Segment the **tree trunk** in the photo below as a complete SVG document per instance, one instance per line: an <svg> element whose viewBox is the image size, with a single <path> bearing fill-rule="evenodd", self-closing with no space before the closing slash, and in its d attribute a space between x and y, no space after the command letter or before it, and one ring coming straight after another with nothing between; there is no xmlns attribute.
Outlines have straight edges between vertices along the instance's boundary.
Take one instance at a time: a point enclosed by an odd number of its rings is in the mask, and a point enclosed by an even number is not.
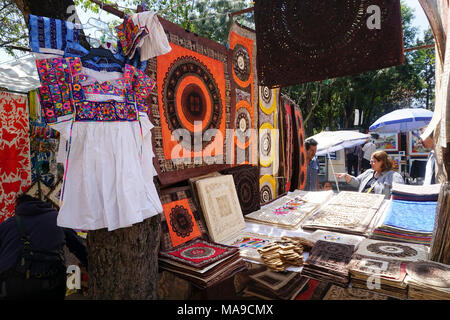
<svg viewBox="0 0 450 320"><path fill-rule="evenodd" d="M88 274L89 294L92 299L157 299L158 261L157 257L160 241L160 214L133 226L109 232L105 229L88 232L88 255L89 267ZM32 0L14 0L24 17L28 26L28 14L59 19L73 22L76 13L73 0L46 0L42 1ZM84 40L81 44L86 47L87 40Z"/></svg>
<svg viewBox="0 0 450 320"><path fill-rule="evenodd" d="M112 299L153 300L157 299L158 259L158 252L160 240L160 231L161 217L157 215L133 226L108 232L106 229L89 231L87 241L89 250L88 259L89 266L88 281L89 299Z"/></svg>

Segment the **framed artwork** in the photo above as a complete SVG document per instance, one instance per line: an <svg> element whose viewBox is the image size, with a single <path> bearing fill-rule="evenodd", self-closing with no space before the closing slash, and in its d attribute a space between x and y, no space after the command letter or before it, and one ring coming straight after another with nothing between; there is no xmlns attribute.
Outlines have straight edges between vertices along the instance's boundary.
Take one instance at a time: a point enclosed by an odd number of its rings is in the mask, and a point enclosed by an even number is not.
<svg viewBox="0 0 450 320"><path fill-rule="evenodd" d="M50 192L51 189L41 181L39 180L38 179L26 192L26 194L35 198L37 198L41 200L45 200L46 195Z"/></svg>
<svg viewBox="0 0 450 320"><path fill-rule="evenodd" d="M425 148L420 141L420 130L415 130L408 132L408 151L409 155L414 156L427 156L430 150Z"/></svg>
<svg viewBox="0 0 450 320"><path fill-rule="evenodd" d="M396 133L380 133L378 139L375 139L375 143L377 150L392 151L398 151L398 134Z"/></svg>
<svg viewBox="0 0 450 320"><path fill-rule="evenodd" d="M390 156L393 161L393 166L392 170L396 171L397 172L401 172L401 156L396 154L392 155L390 155Z"/></svg>
<svg viewBox="0 0 450 320"><path fill-rule="evenodd" d="M62 180L59 180L55 185L51 192L47 193L47 199L51 201L55 206L59 207L59 204L62 187L63 183Z"/></svg>

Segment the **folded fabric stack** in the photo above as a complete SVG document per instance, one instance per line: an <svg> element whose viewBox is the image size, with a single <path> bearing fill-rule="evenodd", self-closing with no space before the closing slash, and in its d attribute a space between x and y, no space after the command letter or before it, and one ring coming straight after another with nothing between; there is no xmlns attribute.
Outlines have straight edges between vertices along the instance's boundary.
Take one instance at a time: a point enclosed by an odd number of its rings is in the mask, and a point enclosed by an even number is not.
<svg viewBox="0 0 450 320"><path fill-rule="evenodd" d="M269 268L275 271L285 271L286 268L290 266L302 266L304 262L303 259L303 247L300 242L292 239L281 240L272 242L266 246L262 247L258 251L264 264Z"/></svg>
<svg viewBox="0 0 450 320"><path fill-rule="evenodd" d="M297 229L303 221L306 218L316 209L333 195L333 191L305 192L299 192L297 191L284 196L270 204L245 216L245 221L278 226L282 228L293 229Z"/></svg>
<svg viewBox="0 0 450 320"><path fill-rule="evenodd" d="M431 261L419 261L417 262L412 262L407 264L406 268L407 276L405 280L408 285L408 299L433 300L450 300L450 266L448 265Z"/></svg>
<svg viewBox="0 0 450 320"><path fill-rule="evenodd" d="M338 195L334 197L316 213L308 217L302 224L302 229L317 229L333 231L364 236L368 236L373 228L373 221L377 214L384 200L384 196L376 194L369 194L347 191L341 191Z"/></svg>
<svg viewBox="0 0 450 320"><path fill-rule="evenodd" d="M298 272L277 272L266 270L265 271L249 276L250 279L244 292L244 296L252 296L267 300L292 300L296 297L309 281L307 277L302 277Z"/></svg>
<svg viewBox="0 0 450 320"><path fill-rule="evenodd" d="M370 238L377 239L381 239L428 245L431 245L433 231L435 223L437 201L440 189L440 185L423 186L403 185L394 183L392 191L392 198L385 215L381 222L374 230Z"/></svg>
<svg viewBox="0 0 450 320"><path fill-rule="evenodd" d="M238 248L207 241L198 238L176 247L171 250L159 253L159 265L161 269L167 270L176 274L180 277L190 281L199 288L206 288L233 276L237 273L246 269L245 263L240 256Z"/></svg>
<svg viewBox="0 0 450 320"><path fill-rule="evenodd" d="M356 246L352 245L319 240L315 244L301 272L302 275L311 278L322 281L326 281L341 286L348 286L349 280L348 264Z"/></svg>
<svg viewBox="0 0 450 320"><path fill-rule="evenodd" d="M349 264L349 270L351 277L352 287L368 289L400 299L407 299L407 284L405 283L406 271L406 263L422 260L428 259L428 249L426 246L406 243L391 242L368 239L365 239L360 243Z"/></svg>

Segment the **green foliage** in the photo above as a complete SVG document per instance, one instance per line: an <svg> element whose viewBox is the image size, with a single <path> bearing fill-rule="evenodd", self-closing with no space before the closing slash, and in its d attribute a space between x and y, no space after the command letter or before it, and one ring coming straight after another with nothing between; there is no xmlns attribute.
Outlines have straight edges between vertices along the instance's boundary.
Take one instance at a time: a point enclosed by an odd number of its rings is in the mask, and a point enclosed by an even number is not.
<svg viewBox="0 0 450 320"><path fill-rule="evenodd" d="M15 56L15 52L10 46L24 47L28 47L28 34L24 18L13 0L0 0L0 48L4 49L9 55Z"/></svg>

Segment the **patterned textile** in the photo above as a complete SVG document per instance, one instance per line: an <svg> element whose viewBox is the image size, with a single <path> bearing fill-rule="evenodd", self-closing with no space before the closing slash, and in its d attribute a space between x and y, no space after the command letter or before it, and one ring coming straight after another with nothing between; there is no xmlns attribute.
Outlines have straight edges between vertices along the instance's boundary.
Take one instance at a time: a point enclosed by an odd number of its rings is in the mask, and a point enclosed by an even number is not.
<svg viewBox="0 0 450 320"><path fill-rule="evenodd" d="M113 101L105 102L98 102L86 101L85 91L81 83L87 80L88 76L82 74L82 67L80 58L68 58L54 58L37 60L36 63L42 85L38 90L44 116L46 123L58 122L58 118L71 114L76 110L76 115L75 120L80 121L86 120L93 121L134 121L137 119L136 102L138 111L148 112L148 107L144 100L145 97L149 95L155 84L153 80L145 75L142 71L136 69L130 65L126 65L120 85L123 87L125 102L117 102ZM104 90L111 91L110 87L111 83L107 82L98 85ZM88 92L93 93L92 85L88 85Z"/></svg>
<svg viewBox="0 0 450 320"><path fill-rule="evenodd" d="M309 279L295 272L277 272L266 270L265 271L249 276L251 280L244 292L245 295L254 296L264 299L289 300L293 300L306 285L308 283Z"/></svg>
<svg viewBox="0 0 450 320"><path fill-rule="evenodd" d="M258 167L249 165L243 165L224 170L220 173L225 174L231 174L233 178L243 215L246 215L252 212L256 211L260 209L259 192L259 171Z"/></svg>
<svg viewBox="0 0 450 320"><path fill-rule="evenodd" d="M202 179L196 182L198 196L207 225L210 237L213 241L220 242L235 234L242 231L245 227L244 219L235 188L233 177L229 174L220 176Z"/></svg>
<svg viewBox="0 0 450 320"><path fill-rule="evenodd" d="M151 119L155 127L153 136L155 156L155 167L158 173L158 177L162 185L172 184L189 178L226 168L227 158L224 147L230 142L226 134L226 129L230 129L234 120L234 112L231 108L231 89L228 52L226 48L208 39L197 36L168 21L160 19L165 30L172 48L171 52L150 60L146 73L156 75L157 90L152 93L149 103L151 107Z"/></svg>
<svg viewBox="0 0 450 320"><path fill-rule="evenodd" d="M432 242L432 237L435 224L437 202L429 201L414 201L392 200L381 224L374 229L372 238L390 240L428 245Z"/></svg>
<svg viewBox="0 0 450 320"><path fill-rule="evenodd" d="M18 193L24 192L31 184L30 151L30 143L28 131L29 130L27 104L27 96L5 92L0 92L0 223L14 214L15 202Z"/></svg>
<svg viewBox="0 0 450 320"><path fill-rule="evenodd" d="M332 285L322 300L387 300L388 298L387 296L376 293L371 291L358 288L344 288Z"/></svg>
<svg viewBox="0 0 450 320"><path fill-rule="evenodd" d="M62 176L64 170L57 164L57 154L59 139L59 133L48 126L43 122L35 121L30 123L30 148L31 170L31 179L32 183L36 182L38 178L46 185L50 187L54 185Z"/></svg>
<svg viewBox="0 0 450 320"><path fill-rule="evenodd" d="M368 239L364 239L360 244L355 254L360 255L367 257L376 257L392 260L409 261L428 260L428 249L426 246L422 245L395 242L383 241Z"/></svg>
<svg viewBox="0 0 450 320"><path fill-rule="evenodd" d="M149 11L145 11L126 16L123 23L116 28L121 46L125 55L130 58L133 58L137 51L140 53L141 57L140 59L144 61L159 55L163 55L171 51L171 49L166 35L156 13Z"/></svg>
<svg viewBox="0 0 450 320"><path fill-rule="evenodd" d="M256 164L258 159L257 154L258 141L257 137L258 117L257 113L258 107L258 87L256 81L256 36L254 31L244 27L235 22L232 26L228 38L232 55L232 83L236 87L235 92L235 130L235 153L233 163L238 164L247 163L252 164Z"/></svg>
<svg viewBox="0 0 450 320"><path fill-rule="evenodd" d="M259 110L258 114L259 122L259 154L260 176L260 198L261 204L267 203L277 198L277 180L279 165L279 139L277 117L279 110L280 90L259 86Z"/></svg>
<svg viewBox="0 0 450 320"><path fill-rule="evenodd" d="M132 59L128 58L123 52L120 42L118 44L117 53L113 54L114 57L121 62L120 64L115 62L102 62L101 58L94 57L90 59L83 61L83 67L98 71L117 72L123 72L123 65L131 65L137 69L145 72L147 65L147 60L143 61L140 61L140 55L138 51ZM89 53L89 50L85 49L84 47L77 43L68 43L65 49L64 53L64 57L77 57L81 58Z"/></svg>
<svg viewBox="0 0 450 320"><path fill-rule="evenodd" d="M315 244L301 272L302 275L315 279L326 281L340 285L347 285L349 282L348 264L354 251L354 246L350 245L319 240Z"/></svg>
<svg viewBox="0 0 450 320"><path fill-rule="evenodd" d="M304 144L305 136L303 125L302 115L300 107L297 105L291 105L291 109L293 109L293 129L294 135L293 144L292 179L290 191L297 189L303 190L306 185L307 170L306 157L306 149Z"/></svg>
<svg viewBox="0 0 450 320"><path fill-rule="evenodd" d="M297 229L303 220L317 208L319 204L307 201L304 196L298 195L296 196L286 195L267 205L262 209L252 212L245 217L246 221L259 223L262 224L274 225L278 227L292 229Z"/></svg>
<svg viewBox="0 0 450 320"><path fill-rule="evenodd" d="M190 187L179 187L170 189L162 190L160 197L163 206L164 212L161 223L161 251L167 251L179 245L195 238L200 237L205 240L209 240L207 229L202 213L195 204Z"/></svg>
<svg viewBox="0 0 450 320"><path fill-rule="evenodd" d="M131 15L124 16L124 22L120 25L116 27L118 37L123 49L124 54L131 57L133 56L136 49L137 44L144 36L148 35L148 31L144 28L141 28L139 25L134 23Z"/></svg>
<svg viewBox="0 0 450 320"><path fill-rule="evenodd" d="M32 52L49 53L63 55L63 54L68 43L78 43L80 31L76 28L74 24L66 21L50 18L37 16L30 14L29 17L29 37L30 47Z"/></svg>
<svg viewBox="0 0 450 320"><path fill-rule="evenodd" d="M200 269L236 253L239 250L236 248L212 242L208 242L201 239L195 239L171 250L166 252L160 252L160 257L175 261L182 264Z"/></svg>
<svg viewBox="0 0 450 320"><path fill-rule="evenodd" d="M311 216L302 224L302 228L307 229L318 229L334 231L366 236L370 233L373 227L374 219L385 196L377 194L365 194L356 192L342 191L328 203L317 212Z"/></svg>
<svg viewBox="0 0 450 320"><path fill-rule="evenodd" d="M303 1L285 0L279 1L257 0L254 7L255 23L258 47L257 58L259 84L271 87L286 86L338 77L403 64L404 60L400 0L382 0L367 1L363 0L351 0Z"/></svg>
<svg viewBox="0 0 450 320"><path fill-rule="evenodd" d="M293 117L294 111L286 97L282 95L280 103L279 121L280 125L280 177L281 179L279 185L279 193L282 194L291 191L292 177L293 172L294 136L294 124ZM292 186L293 190L297 187Z"/></svg>

